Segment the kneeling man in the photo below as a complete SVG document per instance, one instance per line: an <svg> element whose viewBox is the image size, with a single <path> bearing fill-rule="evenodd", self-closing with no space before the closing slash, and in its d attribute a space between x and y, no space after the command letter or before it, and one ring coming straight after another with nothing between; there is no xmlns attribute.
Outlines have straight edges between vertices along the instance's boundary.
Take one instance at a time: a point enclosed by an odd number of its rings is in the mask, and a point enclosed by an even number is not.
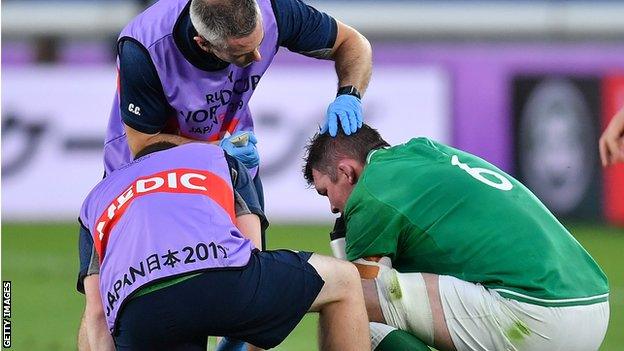
<svg viewBox="0 0 624 351"><path fill-rule="evenodd" d="M607 329L609 314L607 278L595 261L541 202L524 185L491 164L473 155L426 138L417 138L391 148L375 130L366 126L349 137L342 134L334 138L324 134L315 136L308 147L304 176L320 195L328 197L332 212L342 214L346 228L346 259L360 264L362 278L376 278L362 281L369 317L372 322L381 322L412 333L425 343L440 350L598 350Z"/></svg>
<svg viewBox="0 0 624 351"><path fill-rule="evenodd" d="M307 311L320 312L321 350L358 350L370 349L368 326L361 284L356 268L348 262L311 253L284 250L259 251L262 212L253 183L244 166L215 145L192 143L178 146L168 143L156 143L139 152L135 161L111 173L94 188L84 202L80 216L81 228L80 245L81 267L77 288L86 293L86 307L79 337L79 349L88 350L206 350L208 335L232 337L266 349L276 346L290 333Z"/></svg>

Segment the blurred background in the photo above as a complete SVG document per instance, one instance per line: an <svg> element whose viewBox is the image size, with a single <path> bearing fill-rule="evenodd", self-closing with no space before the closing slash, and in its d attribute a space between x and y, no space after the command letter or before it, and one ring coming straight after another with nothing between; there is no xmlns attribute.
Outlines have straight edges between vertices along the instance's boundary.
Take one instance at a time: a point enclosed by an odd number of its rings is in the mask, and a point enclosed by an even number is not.
<svg viewBox="0 0 624 351"><path fill-rule="evenodd" d="M390 143L400 143L416 136L427 136L481 156L524 182L563 222L604 268L610 279L612 311L611 326L603 350L624 349L624 258L624 165L603 169L599 166L598 137L608 121L624 103L624 1L465 0L425 1L324 0L307 2L359 30L373 43L374 73L364 102L365 121L377 128ZM12 343L16 350L73 350L83 302L74 285L78 269L76 218L83 198L103 175L102 144L116 83L115 42L119 31L151 1L58 0L50 1L2 0L2 102L1 107L2 175L2 279L13 281ZM272 223L268 246L315 250L328 253L327 236L332 220L327 201L306 187L301 174L303 147L324 117L326 107L335 95L336 81L332 63L306 58L281 49L250 102L258 136L268 216ZM310 350L315 335L313 318L307 318L279 350Z"/></svg>

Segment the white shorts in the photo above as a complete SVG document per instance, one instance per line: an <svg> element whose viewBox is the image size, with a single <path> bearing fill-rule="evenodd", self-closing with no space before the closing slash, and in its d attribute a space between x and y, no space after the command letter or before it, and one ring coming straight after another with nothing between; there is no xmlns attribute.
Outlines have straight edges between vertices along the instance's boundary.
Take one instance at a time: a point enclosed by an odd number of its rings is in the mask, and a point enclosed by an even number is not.
<svg viewBox="0 0 624 351"><path fill-rule="evenodd" d="M603 302L590 305L561 307L547 307L530 304L502 297L495 291L489 290L478 284L471 283L449 276L439 276L440 297L448 328L457 350L550 350L585 351L598 350L607 330L609 322L609 302Z"/></svg>
<svg viewBox="0 0 624 351"><path fill-rule="evenodd" d="M605 302L588 305L561 307L546 307L525 303L502 297L495 291L487 289L481 285L468 282L449 276L439 276L439 288L441 301L450 335L457 350L504 350L533 351L548 350L585 351L598 350L604 338L607 329L609 317L609 303Z"/></svg>

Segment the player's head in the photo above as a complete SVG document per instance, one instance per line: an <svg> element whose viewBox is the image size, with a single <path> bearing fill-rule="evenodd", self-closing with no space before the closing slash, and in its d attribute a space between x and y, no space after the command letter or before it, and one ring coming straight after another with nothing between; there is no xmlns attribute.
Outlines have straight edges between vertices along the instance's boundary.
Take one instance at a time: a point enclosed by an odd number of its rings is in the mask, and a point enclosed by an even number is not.
<svg viewBox="0 0 624 351"><path fill-rule="evenodd" d="M389 145L376 130L365 124L356 133L347 136L340 128L336 137L331 137L329 133L317 134L312 138L307 148L307 155L305 156L304 177L311 186L312 184L320 195L327 196L330 203L331 211L335 213L342 212L345 204L365 165L367 156L371 150L381 148Z"/></svg>
<svg viewBox="0 0 624 351"><path fill-rule="evenodd" d="M194 38L195 42L204 50L213 54L224 61L232 63L240 67L244 67L261 59L259 47L264 37L261 14L255 0L191 0L190 15L191 21L198 34Z"/></svg>

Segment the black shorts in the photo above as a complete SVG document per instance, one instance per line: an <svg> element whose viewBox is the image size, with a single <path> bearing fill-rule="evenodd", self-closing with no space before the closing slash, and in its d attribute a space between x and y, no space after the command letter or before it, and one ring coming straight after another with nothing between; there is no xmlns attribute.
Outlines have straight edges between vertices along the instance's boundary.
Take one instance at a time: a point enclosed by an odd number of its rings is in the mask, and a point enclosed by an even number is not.
<svg viewBox="0 0 624 351"><path fill-rule="evenodd" d="M118 316L113 337L118 350L206 350L208 336L226 336L247 342L265 349L275 347L283 341L301 320L325 283L308 261L312 253L277 250L252 253L249 263L241 269L231 270L211 270L171 286L129 300Z"/></svg>

